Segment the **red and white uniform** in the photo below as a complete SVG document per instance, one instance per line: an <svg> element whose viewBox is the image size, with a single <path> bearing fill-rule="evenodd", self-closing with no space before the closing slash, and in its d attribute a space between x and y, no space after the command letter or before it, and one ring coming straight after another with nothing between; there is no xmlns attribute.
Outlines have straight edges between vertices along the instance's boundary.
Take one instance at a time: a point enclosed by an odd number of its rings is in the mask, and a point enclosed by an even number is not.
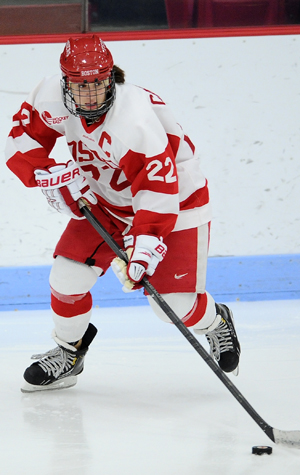
<svg viewBox="0 0 300 475"><path fill-rule="evenodd" d="M165 237L172 231L193 228L208 222L211 218L206 180L201 172L194 146L174 118L169 109L159 97L153 93L131 84L116 85L116 100L113 106L101 120L90 126L83 121L71 115L64 106L61 99L60 75L43 80L30 95L19 111L13 118L13 128L10 133L6 149L7 165L22 181L26 186L36 186L34 170L38 168L45 168L56 162L49 156L58 137L65 136L73 158L79 165L99 201L109 213L131 226L130 235L148 234Z"/></svg>
<svg viewBox="0 0 300 475"><path fill-rule="evenodd" d="M174 118L168 107L156 94L131 84L116 85L116 99L110 110L97 122L87 127L86 121L70 114L61 99L60 75L43 80L33 91L13 119L13 126L8 139L6 149L7 165L27 187L36 187L34 170L47 168L61 161L50 157L56 140L64 135L73 158L77 162L99 202L91 210L121 246L124 232L133 235L151 235L162 237L168 248L167 254L150 280L161 294L183 293L191 296L181 313L187 326L193 326L203 317L207 306L207 295L205 291L206 266L209 234L208 230L211 214L207 182L201 171L194 145ZM95 282L94 276L78 267L78 276L75 281L74 261L89 264L91 273L95 265L105 272L114 256L112 252L86 220L79 221L71 219L56 248L55 254L71 259L72 269L65 265L61 268L58 259L54 266L54 271L50 281L53 288L51 305L55 315L54 319L59 337L67 342L79 339L87 327L92 305L89 289ZM71 291L68 286L70 274L74 284ZM72 295L67 299L63 295Z"/></svg>

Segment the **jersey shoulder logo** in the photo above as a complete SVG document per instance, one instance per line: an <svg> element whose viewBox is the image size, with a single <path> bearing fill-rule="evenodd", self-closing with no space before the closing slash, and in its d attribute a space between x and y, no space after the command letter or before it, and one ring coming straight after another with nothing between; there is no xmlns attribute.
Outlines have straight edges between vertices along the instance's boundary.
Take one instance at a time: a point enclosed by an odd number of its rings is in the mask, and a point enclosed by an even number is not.
<svg viewBox="0 0 300 475"><path fill-rule="evenodd" d="M68 115L64 116L52 117L50 113L47 111L43 111L43 114L42 112L41 116L44 122L49 125L57 125L61 123L63 121L68 119L69 117Z"/></svg>

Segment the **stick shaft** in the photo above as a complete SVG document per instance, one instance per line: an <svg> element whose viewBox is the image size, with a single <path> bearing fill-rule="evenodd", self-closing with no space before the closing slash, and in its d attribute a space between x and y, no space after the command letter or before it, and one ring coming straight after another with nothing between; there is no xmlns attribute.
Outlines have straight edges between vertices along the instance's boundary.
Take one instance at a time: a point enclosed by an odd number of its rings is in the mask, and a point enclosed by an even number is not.
<svg viewBox="0 0 300 475"><path fill-rule="evenodd" d="M199 342L158 292L148 280L148 279L144 277L141 282L145 289L157 304L165 313L202 358L246 411L259 426L273 442L275 441L274 436L273 429L270 425L266 423L245 398L233 383L219 367ZM118 257L128 263L128 257L126 253L119 245L85 205L81 205L81 210L86 218L94 228L101 236Z"/></svg>

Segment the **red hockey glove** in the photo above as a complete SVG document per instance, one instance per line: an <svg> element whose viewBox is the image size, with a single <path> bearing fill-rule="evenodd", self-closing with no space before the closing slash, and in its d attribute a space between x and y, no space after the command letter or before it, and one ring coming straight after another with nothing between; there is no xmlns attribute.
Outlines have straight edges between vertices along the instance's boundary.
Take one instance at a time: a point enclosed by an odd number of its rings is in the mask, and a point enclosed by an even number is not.
<svg viewBox="0 0 300 475"><path fill-rule="evenodd" d="M142 287L138 283L141 281L145 274L152 276L154 273L159 262L161 262L165 256L167 250L167 246L161 240L154 236L142 235L135 237L130 235L124 237L124 246L129 259L128 265L121 258L116 258L112 261L111 265L114 272L122 284L124 292L129 292Z"/></svg>
<svg viewBox="0 0 300 475"><path fill-rule="evenodd" d="M81 197L89 204L97 204L97 198L91 190L85 177L81 175L79 166L74 161L69 161L65 164L59 164L51 167L47 170L42 170L36 169L34 173L37 186L41 188L42 192L46 197L48 204L58 211L67 215L74 219L85 219L80 210L77 202Z"/></svg>

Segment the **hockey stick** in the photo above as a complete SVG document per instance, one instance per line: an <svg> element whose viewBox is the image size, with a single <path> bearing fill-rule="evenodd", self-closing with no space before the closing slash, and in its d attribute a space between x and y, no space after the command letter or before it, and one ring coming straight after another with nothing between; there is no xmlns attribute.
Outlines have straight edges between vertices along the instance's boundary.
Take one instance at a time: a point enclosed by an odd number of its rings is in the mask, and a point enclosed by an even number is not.
<svg viewBox="0 0 300 475"><path fill-rule="evenodd" d="M284 431L276 429L265 422L226 375L219 367L199 342L169 306L160 294L156 290L145 276L141 282L143 286L154 300L198 353L246 411L271 440L277 444L282 444L286 446L300 448L300 431ZM126 253L118 244L96 218L82 200L79 204L81 211L89 222L119 258L123 259L127 264L128 258Z"/></svg>

